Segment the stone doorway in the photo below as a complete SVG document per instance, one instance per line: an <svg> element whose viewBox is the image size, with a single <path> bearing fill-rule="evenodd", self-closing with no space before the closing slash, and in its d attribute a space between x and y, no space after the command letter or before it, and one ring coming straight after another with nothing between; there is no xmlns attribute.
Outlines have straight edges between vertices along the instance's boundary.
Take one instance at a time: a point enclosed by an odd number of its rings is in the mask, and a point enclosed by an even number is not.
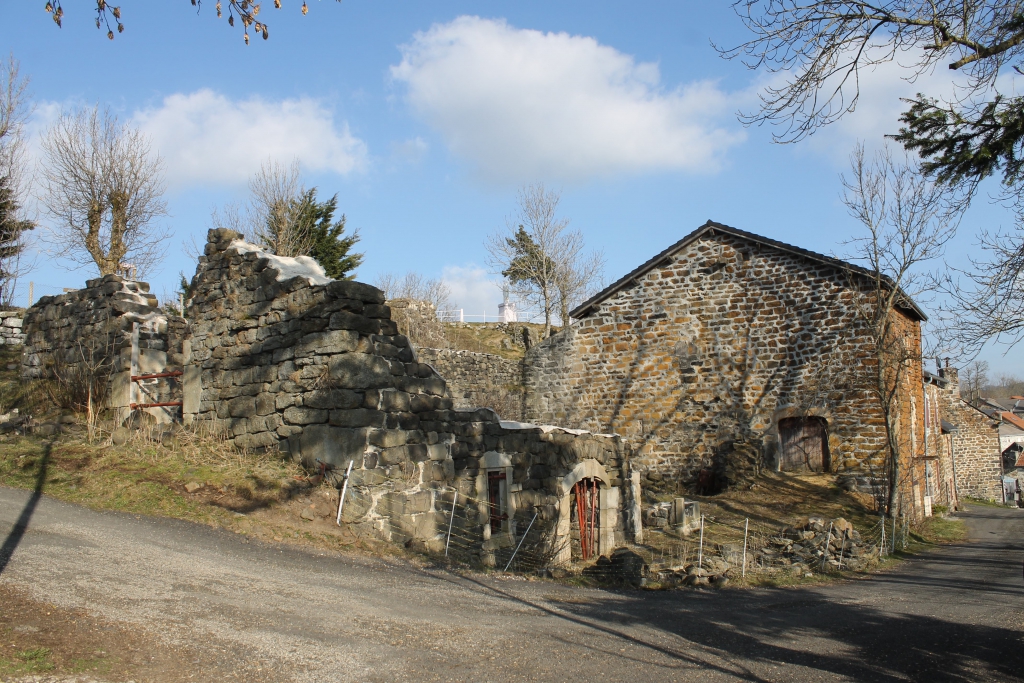
<svg viewBox="0 0 1024 683"><path fill-rule="evenodd" d="M823 418L811 416L792 417L779 420L778 427L780 443L779 470L784 471L795 471L808 470L816 472L828 471L830 467L830 457L828 445L827 423Z"/></svg>

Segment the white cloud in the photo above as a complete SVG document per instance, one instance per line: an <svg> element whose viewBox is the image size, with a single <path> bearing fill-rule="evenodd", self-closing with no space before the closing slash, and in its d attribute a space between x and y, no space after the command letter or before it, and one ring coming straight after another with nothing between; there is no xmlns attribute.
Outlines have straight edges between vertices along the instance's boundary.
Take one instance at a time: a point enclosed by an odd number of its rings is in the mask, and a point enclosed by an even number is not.
<svg viewBox="0 0 1024 683"><path fill-rule="evenodd" d="M450 300L454 303L456 309L463 309L467 321L472 322L481 322L481 316L486 315L491 322L496 321L498 313L498 306L502 301L502 293L499 285L485 269L474 264L464 266L448 265L444 267L441 280L452 290Z"/></svg>
<svg viewBox="0 0 1024 683"><path fill-rule="evenodd" d="M367 152L365 143L351 134L347 122L336 123L332 113L315 99L304 98L269 101L255 96L245 100L232 100L207 88L188 94L176 94L166 97L160 106L136 111L132 122L151 136L155 147L165 160L169 184L177 187L209 183L230 185L244 183L267 158L288 162L297 157L306 170L348 174L363 168L366 164Z"/></svg>
<svg viewBox="0 0 1024 683"><path fill-rule="evenodd" d="M390 70L393 78L407 86L407 99L411 106L442 134L451 150L493 180L572 180L617 173L668 170L703 172L717 170L723 151L745 138L733 117L734 102L713 83L699 80L676 89L663 89L657 64L636 62L634 58L587 37L514 28L503 21L464 16L415 35L411 43L401 47L403 60Z"/></svg>

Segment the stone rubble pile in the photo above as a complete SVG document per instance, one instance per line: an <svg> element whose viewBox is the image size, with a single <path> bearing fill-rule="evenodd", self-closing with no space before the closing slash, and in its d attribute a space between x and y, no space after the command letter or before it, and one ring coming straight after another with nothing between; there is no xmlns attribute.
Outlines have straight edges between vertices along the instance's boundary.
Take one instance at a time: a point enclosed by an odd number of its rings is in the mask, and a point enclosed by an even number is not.
<svg viewBox="0 0 1024 683"><path fill-rule="evenodd" d="M797 572L817 572L824 568L828 570L838 570L842 556L842 569L856 570L863 567L875 548L864 542L860 535L846 519L840 518L830 520L820 517L810 517L793 527L785 529L781 535L770 539L768 545L759 552L759 561L763 566L790 567Z"/></svg>

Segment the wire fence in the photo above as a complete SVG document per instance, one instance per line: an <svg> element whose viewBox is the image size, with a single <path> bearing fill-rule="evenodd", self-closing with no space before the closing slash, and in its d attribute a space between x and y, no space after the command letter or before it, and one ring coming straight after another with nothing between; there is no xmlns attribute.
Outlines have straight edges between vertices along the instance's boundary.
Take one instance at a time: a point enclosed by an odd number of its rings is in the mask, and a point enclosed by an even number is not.
<svg viewBox="0 0 1024 683"><path fill-rule="evenodd" d="M532 572L550 567L564 551L569 538L558 542L555 537L556 520L553 511L543 506L518 508L510 515L504 506L490 501L462 494L455 489L445 489L438 505L443 506L438 515L439 540L443 541L443 554L451 560L473 566L485 566L513 572Z"/></svg>

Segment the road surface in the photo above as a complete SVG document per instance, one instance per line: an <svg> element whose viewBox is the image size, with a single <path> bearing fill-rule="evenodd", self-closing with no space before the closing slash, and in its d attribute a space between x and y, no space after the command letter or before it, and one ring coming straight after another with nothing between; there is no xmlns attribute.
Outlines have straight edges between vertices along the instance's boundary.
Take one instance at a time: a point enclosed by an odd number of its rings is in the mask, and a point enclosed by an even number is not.
<svg viewBox="0 0 1024 683"><path fill-rule="evenodd" d="M0 584L62 608L83 610L109 622L127 626L195 653L177 664L188 672L166 679L225 680L231 671L248 680L291 681L908 681L1018 680L1024 673L1024 510L980 507L963 514L970 528L970 542L941 548L876 578L813 588L737 590L619 591L581 589L550 582L474 574L464 576L405 563L262 544L232 533L177 521L91 511L42 496L34 505L30 492L0 488L0 538L8 539L0 551Z"/></svg>

